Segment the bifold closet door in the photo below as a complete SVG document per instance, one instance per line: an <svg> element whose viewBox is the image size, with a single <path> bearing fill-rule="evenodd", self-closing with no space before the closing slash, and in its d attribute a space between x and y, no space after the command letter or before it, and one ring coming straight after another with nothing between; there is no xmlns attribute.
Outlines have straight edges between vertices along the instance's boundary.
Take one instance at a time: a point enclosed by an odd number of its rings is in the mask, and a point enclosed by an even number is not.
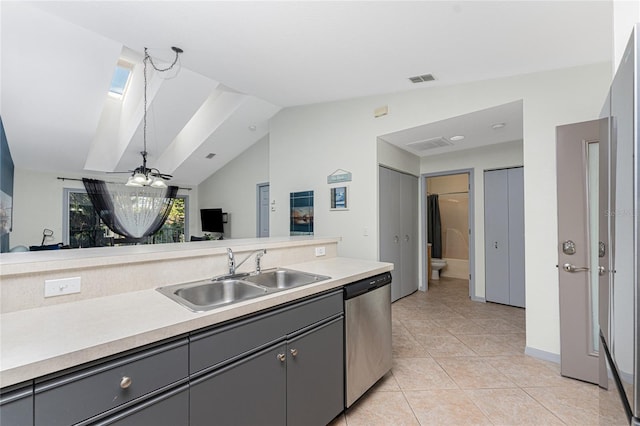
<svg viewBox="0 0 640 426"><path fill-rule="evenodd" d="M379 167L379 239L380 261L390 262L394 264L394 268L391 272L392 276L391 293L391 300L394 301L401 297L401 290L402 274L400 252L400 223L399 219L400 205L400 174L392 170L383 167Z"/></svg>
<svg viewBox="0 0 640 426"><path fill-rule="evenodd" d="M380 261L395 263L392 273L391 300L395 301L416 291L418 287L418 185L418 177L399 172L383 167L379 167L379 233Z"/></svg>
<svg viewBox="0 0 640 426"><path fill-rule="evenodd" d="M508 183L507 170L494 170L484 172L484 199L485 221L485 297L487 301L505 304L509 304L509 241L508 222L509 218L508 203Z"/></svg>
<svg viewBox="0 0 640 426"><path fill-rule="evenodd" d="M485 214L485 297L487 301L521 307L525 307L524 232L524 222L523 167L488 171L484 172Z"/></svg>
<svg viewBox="0 0 640 426"><path fill-rule="evenodd" d="M400 256L402 272L401 297L408 295L417 290L418 286L418 259L417 255L418 251L418 178L411 175L401 174L400 183L401 228L400 243L401 251Z"/></svg>

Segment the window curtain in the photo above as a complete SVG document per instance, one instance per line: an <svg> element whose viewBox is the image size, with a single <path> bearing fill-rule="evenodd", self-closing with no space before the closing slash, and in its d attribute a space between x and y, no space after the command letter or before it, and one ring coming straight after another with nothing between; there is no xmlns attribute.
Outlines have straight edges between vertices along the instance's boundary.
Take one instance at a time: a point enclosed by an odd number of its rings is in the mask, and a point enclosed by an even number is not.
<svg viewBox="0 0 640 426"><path fill-rule="evenodd" d="M132 187L119 183L111 183L100 180L82 178L85 188L94 208L102 220L113 232L135 241L154 234L160 230L167 218L171 210L179 188L173 185L166 188L155 188L147 186L141 187Z"/></svg>
<svg viewBox="0 0 640 426"><path fill-rule="evenodd" d="M441 219L439 205L439 196L436 194L432 195L428 195L427 199L428 207L428 242L432 244L432 258L442 258L442 242Z"/></svg>

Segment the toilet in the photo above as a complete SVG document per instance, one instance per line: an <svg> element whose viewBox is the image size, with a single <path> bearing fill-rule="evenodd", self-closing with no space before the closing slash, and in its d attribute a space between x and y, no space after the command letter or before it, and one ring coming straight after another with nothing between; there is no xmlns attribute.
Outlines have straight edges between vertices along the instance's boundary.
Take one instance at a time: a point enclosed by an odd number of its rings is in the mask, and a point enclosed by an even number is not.
<svg viewBox="0 0 640 426"><path fill-rule="evenodd" d="M437 258L432 258L431 260L432 272L431 279L434 280L439 280L440 274L440 270L446 266L447 264L446 260Z"/></svg>

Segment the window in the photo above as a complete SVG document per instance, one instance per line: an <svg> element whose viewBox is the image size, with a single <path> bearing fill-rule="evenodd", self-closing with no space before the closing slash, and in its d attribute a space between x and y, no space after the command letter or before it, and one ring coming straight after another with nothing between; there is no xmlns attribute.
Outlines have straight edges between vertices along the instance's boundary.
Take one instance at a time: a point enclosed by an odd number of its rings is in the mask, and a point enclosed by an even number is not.
<svg viewBox="0 0 640 426"><path fill-rule="evenodd" d="M84 189L65 189L64 200L63 225L64 243L73 248L112 246L129 243L124 238L112 232L100 219ZM141 244L156 244L188 241L188 196L178 196L166 221L162 228L155 234L146 238Z"/></svg>
<svg viewBox="0 0 640 426"><path fill-rule="evenodd" d="M109 90L109 95L118 98L122 98L127 89L133 67L133 65L127 62L120 60L116 66L111 83Z"/></svg>

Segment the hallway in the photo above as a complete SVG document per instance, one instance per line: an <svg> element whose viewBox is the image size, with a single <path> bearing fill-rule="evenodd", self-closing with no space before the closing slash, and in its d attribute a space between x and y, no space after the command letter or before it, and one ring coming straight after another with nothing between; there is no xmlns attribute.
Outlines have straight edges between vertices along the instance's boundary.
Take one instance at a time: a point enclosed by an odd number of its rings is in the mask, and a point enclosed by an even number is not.
<svg viewBox="0 0 640 426"><path fill-rule="evenodd" d="M604 391L595 386L559 376L559 365L524 355L525 341L525 309L496 304L472 302L468 297L468 281L444 278L431 285L428 293L418 291L392 304L394 368L343 415L334 420L330 425L456 425L460 424L497 425L626 425L622 406L615 391Z"/></svg>

